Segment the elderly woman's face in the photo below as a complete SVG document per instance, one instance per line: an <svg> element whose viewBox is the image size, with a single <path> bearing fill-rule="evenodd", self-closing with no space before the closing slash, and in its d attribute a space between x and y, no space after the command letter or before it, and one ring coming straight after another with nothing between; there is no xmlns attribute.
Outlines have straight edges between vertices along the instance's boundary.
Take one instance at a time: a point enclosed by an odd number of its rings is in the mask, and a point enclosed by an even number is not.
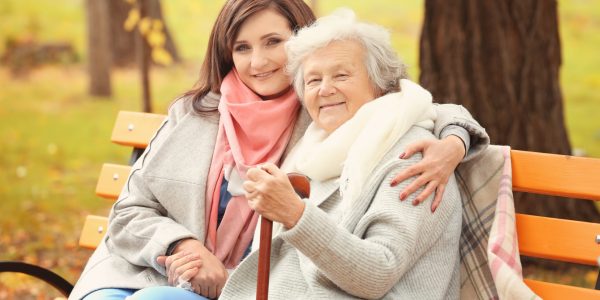
<svg viewBox="0 0 600 300"><path fill-rule="evenodd" d="M368 76L365 61L365 50L359 42L351 40L335 41L323 48L316 50L303 61L304 99L305 106L314 122L321 128L330 133L352 117L362 105L376 98L375 88Z"/></svg>
<svg viewBox="0 0 600 300"><path fill-rule="evenodd" d="M247 19L242 25L234 42L232 56L234 64L243 83L264 99L273 98L289 90L291 81L284 69L287 59L284 44L292 34L287 19L272 8L257 12Z"/></svg>

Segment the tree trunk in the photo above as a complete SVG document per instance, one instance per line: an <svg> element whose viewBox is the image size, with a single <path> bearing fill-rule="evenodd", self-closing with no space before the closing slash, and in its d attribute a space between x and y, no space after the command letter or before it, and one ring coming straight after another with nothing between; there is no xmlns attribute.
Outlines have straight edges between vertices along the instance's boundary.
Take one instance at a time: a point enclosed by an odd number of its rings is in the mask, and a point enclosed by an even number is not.
<svg viewBox="0 0 600 300"><path fill-rule="evenodd" d="M150 55L149 46L139 30L135 30L135 35L136 39L135 42L137 54L136 53L137 61L139 66L141 79L142 89L142 108L144 112L152 112L152 106L150 90L150 78L149 80L150 72ZM140 15L143 19L148 13L148 2L145 0L138 0L138 4L140 8Z"/></svg>
<svg viewBox="0 0 600 300"><path fill-rule="evenodd" d="M420 44L420 83L432 93L438 102L452 102L464 105L486 129L494 144L505 144L517 149L564 154L570 154L570 145L564 122L561 90L559 84L559 69L561 62L561 54L556 1L522 0L501 0L491 1L469 0L425 0L425 15ZM515 194L517 211L548 216L593 221L600 221L600 217L591 201L578 201L558 198L548 202L539 202L534 195Z"/></svg>
<svg viewBox="0 0 600 300"><path fill-rule="evenodd" d="M128 31L124 29L124 25L132 6L123 0L107 0L110 12L111 51L113 56L112 65L116 67L126 67L136 65L136 48L135 35L133 31ZM164 19L161 6L159 0L145 0L144 4L147 10L147 16L161 20L163 24L163 28L166 37L165 48L171 55L174 61L180 61L180 59L176 46Z"/></svg>
<svg viewBox="0 0 600 300"><path fill-rule="evenodd" d="M94 96L111 96L110 69L111 56L109 44L108 8L105 1L91 0L86 0L87 24L88 69L90 81L89 89L89 93Z"/></svg>

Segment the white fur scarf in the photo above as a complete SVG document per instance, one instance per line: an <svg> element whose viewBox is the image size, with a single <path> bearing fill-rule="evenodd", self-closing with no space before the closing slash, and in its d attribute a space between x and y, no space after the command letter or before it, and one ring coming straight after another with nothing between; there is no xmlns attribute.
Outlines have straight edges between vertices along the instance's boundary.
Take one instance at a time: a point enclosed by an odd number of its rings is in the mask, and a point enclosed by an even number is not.
<svg viewBox="0 0 600 300"><path fill-rule="evenodd" d="M402 92L388 94L367 103L362 106L351 119L344 123L329 135L312 122L307 129L302 139L290 153L281 168L287 172L299 172L313 179L321 181L333 178L340 177L340 189L343 199L344 211L351 206L354 199L359 196L366 179L390 148L415 124L431 129L436 117L432 104L432 97L430 93L419 85L411 81L402 79L400 83Z"/></svg>

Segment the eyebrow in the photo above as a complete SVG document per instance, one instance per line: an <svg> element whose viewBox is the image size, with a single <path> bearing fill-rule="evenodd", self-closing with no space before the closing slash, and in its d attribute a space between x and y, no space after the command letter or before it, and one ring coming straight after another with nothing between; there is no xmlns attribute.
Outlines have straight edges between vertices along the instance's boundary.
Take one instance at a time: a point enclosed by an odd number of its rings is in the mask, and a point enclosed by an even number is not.
<svg viewBox="0 0 600 300"><path fill-rule="evenodd" d="M335 64L328 66L326 66L326 69L343 69L347 71L351 71L348 69L348 65L344 64L340 62L336 62ZM308 71L304 76L318 75L320 72L314 71L314 67L313 69L308 69Z"/></svg>
<svg viewBox="0 0 600 300"><path fill-rule="evenodd" d="M277 36L281 36L281 34L276 32L270 32L272 33L268 33L260 37L260 40L262 40L266 39L270 37ZM247 43L247 41L243 40L236 40L234 43L234 45L238 44Z"/></svg>

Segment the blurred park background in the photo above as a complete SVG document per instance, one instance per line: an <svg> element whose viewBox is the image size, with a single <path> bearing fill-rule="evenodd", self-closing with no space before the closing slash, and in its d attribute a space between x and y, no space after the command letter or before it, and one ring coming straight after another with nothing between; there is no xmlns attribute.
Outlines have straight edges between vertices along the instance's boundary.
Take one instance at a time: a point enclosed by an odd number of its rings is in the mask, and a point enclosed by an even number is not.
<svg viewBox="0 0 600 300"><path fill-rule="evenodd" d="M117 112L121 110L142 111L144 107L140 70L134 57L124 63L125 67L111 68L111 96L90 96L88 32L85 0L1 0L0 8L0 260L20 260L45 266L74 283L91 252L76 245L85 216L89 214L107 215L111 203L94 195L95 184L101 165L106 162L127 163L129 151L110 143L109 139ZM600 56L597 51L600 40L600 0L564 0L558 2L560 40L562 47L562 66L560 70L560 85L562 89L565 123L573 153L600 158ZM196 81L212 24L223 1L203 0L162 0L159 5L178 56L157 55L149 73L149 89L153 112L165 113L170 101L193 86ZM411 77L419 80L419 41L425 12L424 1L410 0L384 0L362 1L321 0L311 2L320 16L342 6L352 7L360 18L378 23L391 29L394 46L407 63ZM43 299L58 296L53 290L24 276L0 274L0 299ZM593 268L548 269L543 275L553 280L583 286L593 286L598 271ZM16 54L19 46L32 57L24 58ZM173 58L179 58L178 62L169 62Z"/></svg>

